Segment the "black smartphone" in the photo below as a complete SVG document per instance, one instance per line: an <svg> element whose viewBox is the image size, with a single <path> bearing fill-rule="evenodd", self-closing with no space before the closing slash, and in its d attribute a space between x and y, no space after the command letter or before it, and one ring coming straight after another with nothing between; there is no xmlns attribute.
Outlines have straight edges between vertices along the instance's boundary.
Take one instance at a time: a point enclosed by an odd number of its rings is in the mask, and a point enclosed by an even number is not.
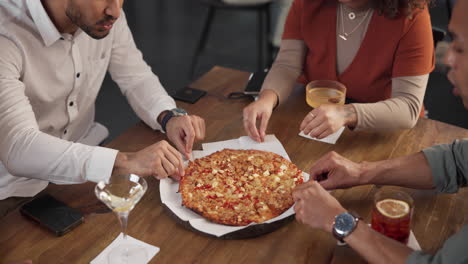
<svg viewBox="0 0 468 264"><path fill-rule="evenodd" d="M178 93L176 93L173 97L174 99L193 104L206 94L206 91L189 87L186 87L176 92Z"/></svg>
<svg viewBox="0 0 468 264"><path fill-rule="evenodd" d="M251 95L258 95L261 89L263 83L268 73L269 69L264 69L263 71L259 71L251 74L249 78L249 80L246 87L244 91L244 94Z"/></svg>
<svg viewBox="0 0 468 264"><path fill-rule="evenodd" d="M53 232L56 236L61 236L68 232L83 222L83 215L75 209L69 207L62 202L49 195L43 195L38 197L23 205L20 209L21 214L37 222L42 226Z"/></svg>

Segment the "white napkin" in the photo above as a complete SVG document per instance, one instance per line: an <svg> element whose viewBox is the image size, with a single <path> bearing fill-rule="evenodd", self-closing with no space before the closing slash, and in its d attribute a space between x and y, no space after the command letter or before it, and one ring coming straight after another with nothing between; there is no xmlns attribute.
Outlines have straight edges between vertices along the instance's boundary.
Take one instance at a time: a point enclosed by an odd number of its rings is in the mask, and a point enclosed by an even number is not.
<svg viewBox="0 0 468 264"><path fill-rule="evenodd" d="M118 237L108 246L93 260L89 263L94 264L110 264L112 263L108 263L108 255L111 250L119 245L124 242L122 233L120 233ZM159 248L136 239L127 235L127 239L126 243L130 244L131 245L137 245L142 247L145 249L148 260L144 263L147 263L158 253L160 249Z"/></svg>
<svg viewBox="0 0 468 264"><path fill-rule="evenodd" d="M175 214L181 219L189 222L191 226L198 230L218 237L238 230L246 228L246 226L237 227L218 224L209 221L185 207L181 205L182 201L181 195L177 193L179 185L176 181L167 178L160 181L160 189L161 201ZM253 149L270 151L282 156L287 159L290 160L284 148L279 140L273 135L267 135L265 138L265 142L260 143L253 140L249 137L242 137L235 139L217 142L202 144L204 151L193 151L192 156L195 158L200 158L225 148L236 149ZM292 207L281 215L265 222L266 223L274 222L285 218L295 213ZM304 181L308 181L310 175L304 172L303 171ZM256 225L254 223L250 225Z"/></svg>
<svg viewBox="0 0 468 264"><path fill-rule="evenodd" d="M412 230L411 229L407 245L409 247L416 251L420 251L421 249L421 248Z"/></svg>
<svg viewBox="0 0 468 264"><path fill-rule="evenodd" d="M346 127L342 127L336 132L322 139L317 139L319 138L312 137L309 135L304 134L304 132L302 131L298 134L301 136L310 139L326 143L331 144L335 144L337 140L338 140L345 128Z"/></svg>

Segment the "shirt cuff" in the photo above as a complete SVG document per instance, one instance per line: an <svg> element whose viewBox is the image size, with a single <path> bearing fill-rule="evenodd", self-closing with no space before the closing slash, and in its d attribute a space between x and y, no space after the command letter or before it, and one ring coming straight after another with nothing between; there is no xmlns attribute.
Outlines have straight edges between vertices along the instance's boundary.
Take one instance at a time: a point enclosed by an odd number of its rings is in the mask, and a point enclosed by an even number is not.
<svg viewBox="0 0 468 264"><path fill-rule="evenodd" d="M112 173L115 161L118 151L113 149L101 147L95 147L91 155L89 164L87 169L87 173L86 173L88 181L96 182L103 181L108 182L109 179Z"/></svg>

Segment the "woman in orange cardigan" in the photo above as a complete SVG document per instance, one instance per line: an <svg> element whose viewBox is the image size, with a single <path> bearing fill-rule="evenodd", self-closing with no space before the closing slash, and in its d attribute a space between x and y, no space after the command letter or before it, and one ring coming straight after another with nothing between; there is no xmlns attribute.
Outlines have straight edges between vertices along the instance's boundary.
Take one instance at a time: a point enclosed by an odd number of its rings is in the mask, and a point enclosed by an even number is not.
<svg viewBox="0 0 468 264"><path fill-rule="evenodd" d="M249 136L258 141L263 141L268 121L275 106L285 101L298 81L304 84L314 80L336 80L347 86L347 98L359 103L340 105L323 105L310 111L304 118L300 126L300 130L315 137L322 138L334 133L342 126L352 127L356 130L383 130L409 128L414 126L421 112L422 104L429 74L434 69L434 51L430 19L427 0L295 0L288 16L279 53L264 83L258 100L244 108L244 126Z"/></svg>

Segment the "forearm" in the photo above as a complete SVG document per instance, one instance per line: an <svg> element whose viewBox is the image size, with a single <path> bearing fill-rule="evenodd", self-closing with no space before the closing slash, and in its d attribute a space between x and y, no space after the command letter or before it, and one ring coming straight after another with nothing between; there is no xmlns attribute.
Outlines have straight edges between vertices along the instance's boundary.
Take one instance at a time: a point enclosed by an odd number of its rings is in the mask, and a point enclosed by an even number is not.
<svg viewBox="0 0 468 264"><path fill-rule="evenodd" d="M345 242L361 255L366 261L373 264L378 263L386 264L387 263L405 263L407 258L413 251L405 245L387 237L375 231L364 222L360 222L356 228L355 231L345 238Z"/></svg>
<svg viewBox="0 0 468 264"><path fill-rule="evenodd" d="M59 184L67 184L82 183L88 181L98 181L107 179L110 175L117 151L112 149L84 145L63 140L44 133L34 128L28 128L24 129L15 129L10 132L12 136L1 141L1 159L8 171L15 176L44 180Z"/></svg>
<svg viewBox="0 0 468 264"><path fill-rule="evenodd" d="M270 70L262 86L262 90L272 90L279 96L279 104L285 101L293 89L296 83L298 78L302 72L302 68L305 55L305 50L306 48L304 42L299 40L282 40L281 47L277 57Z"/></svg>
<svg viewBox="0 0 468 264"><path fill-rule="evenodd" d="M416 123L419 117L422 105L428 78L428 75L420 75L422 76L400 77L392 79L392 98L375 103L353 104L357 112L357 117L356 130L375 130L380 131L392 129L408 129L413 127Z"/></svg>
<svg viewBox="0 0 468 264"><path fill-rule="evenodd" d="M391 185L420 189L430 189L434 188L433 178L431 169L423 153L419 152L411 155L388 160L386 160L375 162L362 162L361 167L360 184L368 184Z"/></svg>

